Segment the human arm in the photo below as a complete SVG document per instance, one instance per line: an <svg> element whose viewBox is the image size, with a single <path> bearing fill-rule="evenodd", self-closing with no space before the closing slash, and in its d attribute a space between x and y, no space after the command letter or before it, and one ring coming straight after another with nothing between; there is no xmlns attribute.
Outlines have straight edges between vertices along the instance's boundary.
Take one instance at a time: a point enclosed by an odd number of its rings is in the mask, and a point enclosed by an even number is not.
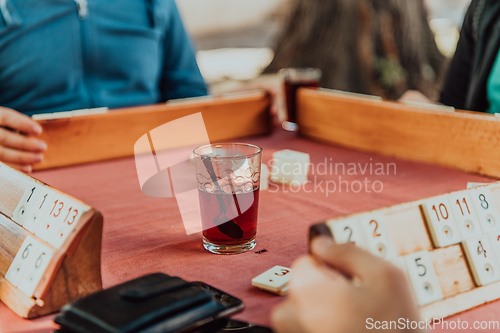
<svg viewBox="0 0 500 333"><path fill-rule="evenodd" d="M401 318L412 321L418 321L418 312L410 289L404 274L400 269L386 261L352 244L335 245L329 237L321 236L312 240L311 255L299 258L293 266L289 297L273 311L272 318L273 326L278 333L309 333L364 332L369 326L367 320L382 321L397 321ZM398 333L405 330L393 330Z"/></svg>
<svg viewBox="0 0 500 333"><path fill-rule="evenodd" d="M23 171L27 172L31 171L32 165L41 161L43 157L43 153L46 149L46 144L36 137L42 132L41 126L29 117L9 108L0 107L0 161L8 164Z"/></svg>
<svg viewBox="0 0 500 333"><path fill-rule="evenodd" d="M476 44L473 29L473 17L475 10L476 2L474 1L470 6L466 14L455 53L448 70L440 96L439 102L445 105L452 106L458 109L465 109L467 97L471 81L473 66L473 61Z"/></svg>
<svg viewBox="0 0 500 333"><path fill-rule="evenodd" d="M194 49L190 38L184 28L182 21L175 3L173 0L166 0L168 15L166 23L164 38L164 49L163 51L164 63L161 82L160 86L163 100L202 96L207 95L207 89L204 81L197 64Z"/></svg>

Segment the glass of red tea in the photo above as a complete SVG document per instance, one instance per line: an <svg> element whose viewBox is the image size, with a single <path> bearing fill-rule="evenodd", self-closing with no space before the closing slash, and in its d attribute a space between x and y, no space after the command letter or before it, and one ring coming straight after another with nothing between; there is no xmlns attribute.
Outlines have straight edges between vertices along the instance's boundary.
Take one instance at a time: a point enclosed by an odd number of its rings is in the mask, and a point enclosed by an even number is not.
<svg viewBox="0 0 500 333"><path fill-rule="evenodd" d="M279 75L283 82L287 111L287 120L283 122L282 126L285 130L292 131L298 131L297 116L297 103L296 94L298 89L302 87L308 87L315 88L319 87L319 83L322 74L321 70L314 68L284 68L279 71Z"/></svg>
<svg viewBox="0 0 500 333"><path fill-rule="evenodd" d="M246 252L254 248L256 243L262 149L255 145L240 143L224 143L222 144L213 144L197 147L194 151L201 216L203 231L202 230L204 248L212 253L223 254L234 254Z"/></svg>

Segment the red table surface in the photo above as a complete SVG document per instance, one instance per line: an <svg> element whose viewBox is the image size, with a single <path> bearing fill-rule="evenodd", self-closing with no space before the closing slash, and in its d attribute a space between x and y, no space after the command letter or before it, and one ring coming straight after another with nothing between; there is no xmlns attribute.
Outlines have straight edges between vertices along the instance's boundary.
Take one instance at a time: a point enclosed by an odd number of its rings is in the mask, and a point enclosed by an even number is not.
<svg viewBox="0 0 500 333"><path fill-rule="evenodd" d="M282 297L269 294L251 286L251 279L275 265L290 266L295 259L307 253L307 235L309 226L317 221L416 200L466 188L467 182L491 182L491 179L429 164L412 162L334 147L300 138L296 134L280 131L270 136L240 140L261 146L264 151L263 162L269 162L273 152L283 149L290 149L309 153L313 164L325 163L325 157L328 163L360 163L362 168L367 163L372 163L375 172L375 163L396 163L396 174L384 175L369 174L369 164L364 176L359 168L356 175L345 174L309 175L309 179L324 187L327 180L339 181L339 176L350 183L357 181L383 182L383 191L379 193L345 191L345 184L340 191L327 195L311 184L294 194L289 187L271 187L269 191L261 191L257 245L254 250L240 255L224 256L211 254L203 249L200 234L186 235L175 198L153 198L143 195L140 189L135 168L134 158L127 158L37 172L33 176L99 209L104 214L104 225L102 249L102 278L104 288L153 272L162 272L189 280L203 281L242 299L245 304L245 310L235 318L269 326L271 309L282 301ZM0 332L49 332L58 326L52 323L54 315L31 320L20 319L4 305L0 303ZM500 317L500 302L496 301L448 318L451 320L467 320L471 326L473 321L496 320ZM268 250L260 254L255 252L263 249Z"/></svg>

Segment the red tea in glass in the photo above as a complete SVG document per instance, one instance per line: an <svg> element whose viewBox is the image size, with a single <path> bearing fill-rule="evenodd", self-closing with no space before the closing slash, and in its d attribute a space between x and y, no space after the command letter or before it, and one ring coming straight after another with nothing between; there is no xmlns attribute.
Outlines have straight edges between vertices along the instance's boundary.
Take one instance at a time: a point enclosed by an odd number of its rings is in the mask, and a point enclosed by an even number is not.
<svg viewBox="0 0 500 333"><path fill-rule="evenodd" d="M285 130L294 131L298 130L297 119L297 107L296 98L297 90L302 87L308 87L315 88L319 87L319 81L321 77L321 70L314 68L287 68L281 70L279 72L284 84L284 89L287 111L287 120L283 123L283 127Z"/></svg>
<svg viewBox="0 0 500 333"><path fill-rule="evenodd" d="M257 228L257 223L259 199L259 188L249 193L230 194L222 193L209 193L199 190L200 203L202 215L203 231L203 237L210 243L222 246L229 246L244 243L250 243L255 240ZM216 221L221 215L219 200L223 200L225 212L221 212L223 217L218 219L226 222L216 226Z"/></svg>
<svg viewBox="0 0 500 333"><path fill-rule="evenodd" d="M213 253L222 254L236 254L251 250L255 247L257 226L260 180L262 149L256 145L237 143L226 143L201 146L194 150L201 218L203 233L203 245L205 249Z"/></svg>

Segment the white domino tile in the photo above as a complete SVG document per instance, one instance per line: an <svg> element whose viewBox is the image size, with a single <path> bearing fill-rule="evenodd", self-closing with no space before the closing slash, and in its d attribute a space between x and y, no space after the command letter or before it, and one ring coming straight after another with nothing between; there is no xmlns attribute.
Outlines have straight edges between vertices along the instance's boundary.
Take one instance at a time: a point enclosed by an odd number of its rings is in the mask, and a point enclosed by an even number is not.
<svg viewBox="0 0 500 333"><path fill-rule="evenodd" d="M500 229L500 216L492 196L490 189L486 187L479 188L470 190L470 194L472 198L472 201L474 206L484 233L488 233L493 230Z"/></svg>
<svg viewBox="0 0 500 333"><path fill-rule="evenodd" d="M12 216L12 220L18 224L22 225L26 218L29 214L34 206L33 204L36 200L36 199L44 185L34 182L33 181L25 191L21 199L15 209Z"/></svg>
<svg viewBox="0 0 500 333"><path fill-rule="evenodd" d="M266 291L276 294L280 295L284 295L288 289L288 283L291 276L292 269L281 266L274 266L274 267L252 279L252 285Z"/></svg>
<svg viewBox="0 0 500 333"><path fill-rule="evenodd" d="M444 247L458 243L462 240L454 214L453 209L447 196L440 196L426 200L421 206L434 244L437 247Z"/></svg>
<svg viewBox="0 0 500 333"><path fill-rule="evenodd" d="M408 277L418 304L422 306L441 300L444 298L441 287L430 256L429 252L425 251L421 251L404 256Z"/></svg>
<svg viewBox="0 0 500 333"><path fill-rule="evenodd" d="M27 267L22 276L17 286L18 289L26 295L30 297L32 296L42 277L48 265L54 254L53 250L41 243L35 248L34 255L29 262Z"/></svg>
<svg viewBox="0 0 500 333"><path fill-rule="evenodd" d="M80 218L89 208L76 202L72 200L68 200L61 219L58 220L55 231L51 236L48 241L51 245L59 249L68 236L75 227Z"/></svg>
<svg viewBox="0 0 500 333"><path fill-rule="evenodd" d="M366 247L370 252L387 260L391 260L396 258L396 253L387 227L387 223L384 215L380 212L374 212L365 214L358 217L359 225L361 230L364 235L364 238L366 242Z"/></svg>
<svg viewBox="0 0 500 333"><path fill-rule="evenodd" d="M23 223L23 227L27 230L34 234L41 223L42 219L49 207L56 192L47 186L43 186L40 190L39 194L35 200L31 209Z"/></svg>
<svg viewBox="0 0 500 333"><path fill-rule="evenodd" d="M471 270L475 281L478 286L483 286L500 280L500 267L493 247L487 234L482 236L467 239L463 241L463 247Z"/></svg>
<svg viewBox="0 0 500 333"><path fill-rule="evenodd" d="M54 191L53 192L52 198L48 201L48 205L43 212L39 217L40 221L35 231L35 235L48 242L62 226L62 220L64 219L65 215L70 199L58 192Z"/></svg>
<svg viewBox="0 0 500 333"><path fill-rule="evenodd" d="M361 247L366 248L366 240L364 239L364 235L359 225L357 217L349 217L349 218L338 220L329 220L325 222L329 227L332 233L334 239L336 243L340 244L349 243L353 243Z"/></svg>
<svg viewBox="0 0 500 333"><path fill-rule="evenodd" d="M30 262L37 252L38 247L41 243L31 236L27 236L23 242L16 255L14 259L11 263L5 277L10 283L17 287L21 278L24 274L28 268Z"/></svg>
<svg viewBox="0 0 500 333"><path fill-rule="evenodd" d="M450 194L448 198L458 225L462 239L479 236L483 234L482 228L481 226L471 197L469 191L463 191Z"/></svg>
<svg viewBox="0 0 500 333"><path fill-rule="evenodd" d="M309 154L291 150L282 150L273 153L272 157L273 165L271 171L271 181L274 183L290 185L300 185L306 183L308 180L308 175L310 163L310 158Z"/></svg>

